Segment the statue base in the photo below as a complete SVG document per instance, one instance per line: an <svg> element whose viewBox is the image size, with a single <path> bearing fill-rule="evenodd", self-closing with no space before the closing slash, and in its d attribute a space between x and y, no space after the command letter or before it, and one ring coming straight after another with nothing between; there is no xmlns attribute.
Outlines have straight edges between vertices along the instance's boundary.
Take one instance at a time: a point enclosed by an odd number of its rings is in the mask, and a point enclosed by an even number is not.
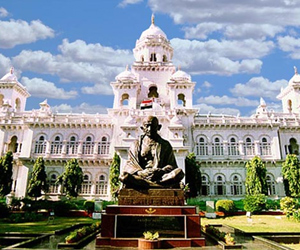
<svg viewBox="0 0 300 250"><path fill-rule="evenodd" d="M137 206L141 205L168 206L183 206L185 201L184 192L182 189L155 189L141 190L129 189L123 188L125 189L121 189L118 198L118 205L133 205Z"/></svg>
<svg viewBox="0 0 300 250"><path fill-rule="evenodd" d="M200 216L195 206L184 206L184 194L183 190L177 189L152 189L140 191L129 189L124 189L120 191L119 200L119 205L113 205L107 206L106 210L102 215L101 233L96 240L96 249L105 249L109 246L116 247L138 247L138 241L143 238L143 233L147 231L158 232L161 248L192 247L198 247L205 246L205 239L201 233L201 229Z"/></svg>

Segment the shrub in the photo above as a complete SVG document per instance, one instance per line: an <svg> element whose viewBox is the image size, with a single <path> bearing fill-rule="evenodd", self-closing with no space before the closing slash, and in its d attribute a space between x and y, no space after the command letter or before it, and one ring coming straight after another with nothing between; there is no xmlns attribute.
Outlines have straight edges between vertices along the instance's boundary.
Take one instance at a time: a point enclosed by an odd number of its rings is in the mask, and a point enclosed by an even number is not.
<svg viewBox="0 0 300 250"><path fill-rule="evenodd" d="M216 211L221 212L227 213L229 212L233 212L234 210L234 202L231 200L218 200L216 203Z"/></svg>
<svg viewBox="0 0 300 250"><path fill-rule="evenodd" d="M83 238L92 233L96 231L100 228L101 223L100 222L96 222L89 226L85 226L76 230L71 232L65 239L65 242L68 243L73 243L79 241Z"/></svg>
<svg viewBox="0 0 300 250"><path fill-rule="evenodd" d="M206 202L202 200L199 198L188 198L187 201L187 205L194 206L200 207L199 208L200 210L205 211L206 209Z"/></svg>
<svg viewBox="0 0 300 250"><path fill-rule="evenodd" d="M234 206L236 210L240 210L244 211L244 200L234 200L236 201L232 201L234 202Z"/></svg>
<svg viewBox="0 0 300 250"><path fill-rule="evenodd" d="M225 232L222 232L218 229L211 225L206 225L205 228L205 232L210 234L217 238L218 239L224 241L225 235L226 235Z"/></svg>
<svg viewBox="0 0 300 250"><path fill-rule="evenodd" d="M65 201L58 201L53 203L53 205L54 211L57 216L63 216L68 215L69 211L73 209L77 209L76 205L67 200Z"/></svg>
<svg viewBox="0 0 300 250"><path fill-rule="evenodd" d="M268 210L272 209L275 210L280 208L280 200L275 200L267 199L266 205L266 209Z"/></svg>
<svg viewBox="0 0 300 250"><path fill-rule="evenodd" d="M244 200L244 210L248 212L255 213L255 212L259 212L266 208L266 196L263 194L258 194L256 195L248 195Z"/></svg>
<svg viewBox="0 0 300 250"><path fill-rule="evenodd" d="M280 200L280 207L286 215L288 217L292 215L293 213L299 206L297 199L289 197L285 197Z"/></svg>
<svg viewBox="0 0 300 250"><path fill-rule="evenodd" d="M94 211L95 201L91 200L86 200L84 203L84 209L90 213Z"/></svg>
<svg viewBox="0 0 300 250"><path fill-rule="evenodd" d="M0 218L4 218L8 216L9 214L9 210L6 204L4 203L0 203Z"/></svg>

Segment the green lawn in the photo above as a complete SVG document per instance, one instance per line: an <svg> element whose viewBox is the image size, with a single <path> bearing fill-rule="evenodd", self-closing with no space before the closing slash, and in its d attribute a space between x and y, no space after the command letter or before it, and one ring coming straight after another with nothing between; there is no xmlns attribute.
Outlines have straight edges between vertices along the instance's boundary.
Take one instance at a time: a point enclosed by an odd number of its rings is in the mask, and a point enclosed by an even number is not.
<svg viewBox="0 0 300 250"><path fill-rule="evenodd" d="M2 220L0 220L0 233L11 232L16 232L37 233L52 233L56 230L62 229L74 224L79 223L92 223L97 221L91 218L87 217L56 217L53 222L54 223L47 224L47 220L39 221L39 222L17 223L8 223Z"/></svg>
<svg viewBox="0 0 300 250"><path fill-rule="evenodd" d="M292 219L288 219L284 216L264 215L254 215L251 217L253 222L249 222L245 214L240 216L235 216L223 218L213 219L201 218L201 222L203 226L207 224L225 224L237 228L246 232L300 232L300 222L297 222Z"/></svg>

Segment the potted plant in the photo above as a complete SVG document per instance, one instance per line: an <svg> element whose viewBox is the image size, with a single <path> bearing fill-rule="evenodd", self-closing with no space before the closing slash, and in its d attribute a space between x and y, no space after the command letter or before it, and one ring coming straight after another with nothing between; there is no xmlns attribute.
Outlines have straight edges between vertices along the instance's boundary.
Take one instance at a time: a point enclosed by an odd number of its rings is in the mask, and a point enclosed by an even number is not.
<svg viewBox="0 0 300 250"><path fill-rule="evenodd" d="M234 237L232 237L230 233L228 233L224 236L224 240L227 245L235 245Z"/></svg>
<svg viewBox="0 0 300 250"><path fill-rule="evenodd" d="M142 240L142 238L138 239L138 248L143 249L159 249L160 247L160 241L158 240L159 236L159 233L157 232L153 232L147 231L143 233L144 237Z"/></svg>

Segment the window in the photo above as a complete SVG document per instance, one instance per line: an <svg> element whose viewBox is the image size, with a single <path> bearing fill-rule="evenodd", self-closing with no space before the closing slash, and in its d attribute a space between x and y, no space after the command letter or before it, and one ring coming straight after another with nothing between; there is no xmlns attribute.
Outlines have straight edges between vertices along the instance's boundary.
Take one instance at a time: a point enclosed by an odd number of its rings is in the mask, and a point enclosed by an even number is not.
<svg viewBox="0 0 300 250"><path fill-rule="evenodd" d="M128 106L129 102L129 95L125 93L125 94L122 95L121 100L121 106Z"/></svg>
<svg viewBox="0 0 300 250"><path fill-rule="evenodd" d="M204 137L200 137L196 145L196 155L200 156L207 155L208 155L208 148L207 143Z"/></svg>
<svg viewBox="0 0 300 250"><path fill-rule="evenodd" d="M0 109L3 105L4 101L4 95L0 94Z"/></svg>
<svg viewBox="0 0 300 250"><path fill-rule="evenodd" d="M56 136L54 140L54 141L51 142L50 151L50 153L55 155L60 154L61 154L62 150L62 142L60 136Z"/></svg>
<svg viewBox="0 0 300 250"><path fill-rule="evenodd" d="M209 184L208 177L204 175L202 175L201 178L202 179L201 186L201 195L205 196L210 195L210 188Z"/></svg>
<svg viewBox="0 0 300 250"><path fill-rule="evenodd" d="M108 138L104 136L103 136L101 140L101 142L99 142L98 147L98 154L102 155L106 155L109 154L109 150L110 142L108 142Z"/></svg>
<svg viewBox="0 0 300 250"><path fill-rule="evenodd" d="M58 189L59 185L56 183L57 179L57 174L52 174L50 175L49 186L49 193L58 193Z"/></svg>
<svg viewBox="0 0 300 250"><path fill-rule="evenodd" d="M167 62L167 56L165 55L163 55L163 62Z"/></svg>
<svg viewBox="0 0 300 250"><path fill-rule="evenodd" d="M271 146L266 137L264 137L261 139L260 146L260 154L263 155L271 155Z"/></svg>
<svg viewBox="0 0 300 250"><path fill-rule="evenodd" d="M223 145L220 141L220 138L216 137L218 138L215 138L213 143L212 146L212 154L217 156L225 154L223 152Z"/></svg>
<svg viewBox="0 0 300 250"><path fill-rule="evenodd" d="M78 150L78 145L79 145L78 141L77 141L75 136L71 136L69 141L67 142L66 149L66 154L71 155L77 154Z"/></svg>
<svg viewBox="0 0 300 250"><path fill-rule="evenodd" d="M252 156L255 155L255 151L254 144L249 136L248 138L247 136L244 146L244 155L248 156Z"/></svg>
<svg viewBox="0 0 300 250"><path fill-rule="evenodd" d="M234 175L232 179L231 186L231 195L242 195L243 191L243 185L241 179L238 175Z"/></svg>
<svg viewBox="0 0 300 250"><path fill-rule="evenodd" d="M14 153L17 153L18 149L18 137L16 136L12 136L12 137L8 146L8 150Z"/></svg>
<svg viewBox="0 0 300 250"><path fill-rule="evenodd" d="M294 138L292 138L289 140L290 144L288 145L289 153L289 154L293 154L298 155L299 153L299 146L296 139Z"/></svg>
<svg viewBox="0 0 300 250"><path fill-rule="evenodd" d="M228 155L233 155L231 156L239 155L239 149L238 151L239 145L235 138L233 137L231 138L230 139L228 146Z"/></svg>
<svg viewBox="0 0 300 250"><path fill-rule="evenodd" d="M81 185L81 189L80 193L83 194L90 194L91 192L92 183L91 183L89 175L85 174L83 178L83 183Z"/></svg>
<svg viewBox="0 0 300 250"><path fill-rule="evenodd" d="M214 188L215 189L214 192L215 190L215 195L225 195L226 193L226 188L224 178L222 175L218 175L217 177L216 175L216 180Z"/></svg>
<svg viewBox="0 0 300 250"><path fill-rule="evenodd" d="M157 61L156 54L157 53L151 53L150 60L150 62L156 62Z"/></svg>
<svg viewBox="0 0 300 250"><path fill-rule="evenodd" d="M292 111L292 101L290 100L288 100L287 105L288 112L291 113Z"/></svg>
<svg viewBox="0 0 300 250"><path fill-rule="evenodd" d="M44 136L40 136L38 140L35 143L35 151L33 151L37 154L44 154L46 150L46 143L45 138Z"/></svg>
<svg viewBox="0 0 300 250"><path fill-rule="evenodd" d="M99 179L96 183L96 194L102 195L105 196L107 195L107 181L104 175L100 175L99 178Z"/></svg>
<svg viewBox="0 0 300 250"><path fill-rule="evenodd" d="M157 91L157 87L155 86L151 86L149 89L148 98L153 98L151 97L158 98L159 96L159 95Z"/></svg>
<svg viewBox="0 0 300 250"><path fill-rule="evenodd" d="M274 195L276 194L275 190L276 192L275 187L275 182L273 176L269 175L267 175L266 179L268 191L268 195Z"/></svg>
<svg viewBox="0 0 300 250"><path fill-rule="evenodd" d="M21 101L18 97L15 101L15 111L19 112L21 108Z"/></svg>
<svg viewBox="0 0 300 250"><path fill-rule="evenodd" d="M185 95L181 93L181 94L178 95L178 105L181 106L185 107L186 105Z"/></svg>
<svg viewBox="0 0 300 250"><path fill-rule="evenodd" d="M89 135L83 143L83 154L88 155L92 155L94 150L94 142L92 141L92 137L90 136Z"/></svg>

